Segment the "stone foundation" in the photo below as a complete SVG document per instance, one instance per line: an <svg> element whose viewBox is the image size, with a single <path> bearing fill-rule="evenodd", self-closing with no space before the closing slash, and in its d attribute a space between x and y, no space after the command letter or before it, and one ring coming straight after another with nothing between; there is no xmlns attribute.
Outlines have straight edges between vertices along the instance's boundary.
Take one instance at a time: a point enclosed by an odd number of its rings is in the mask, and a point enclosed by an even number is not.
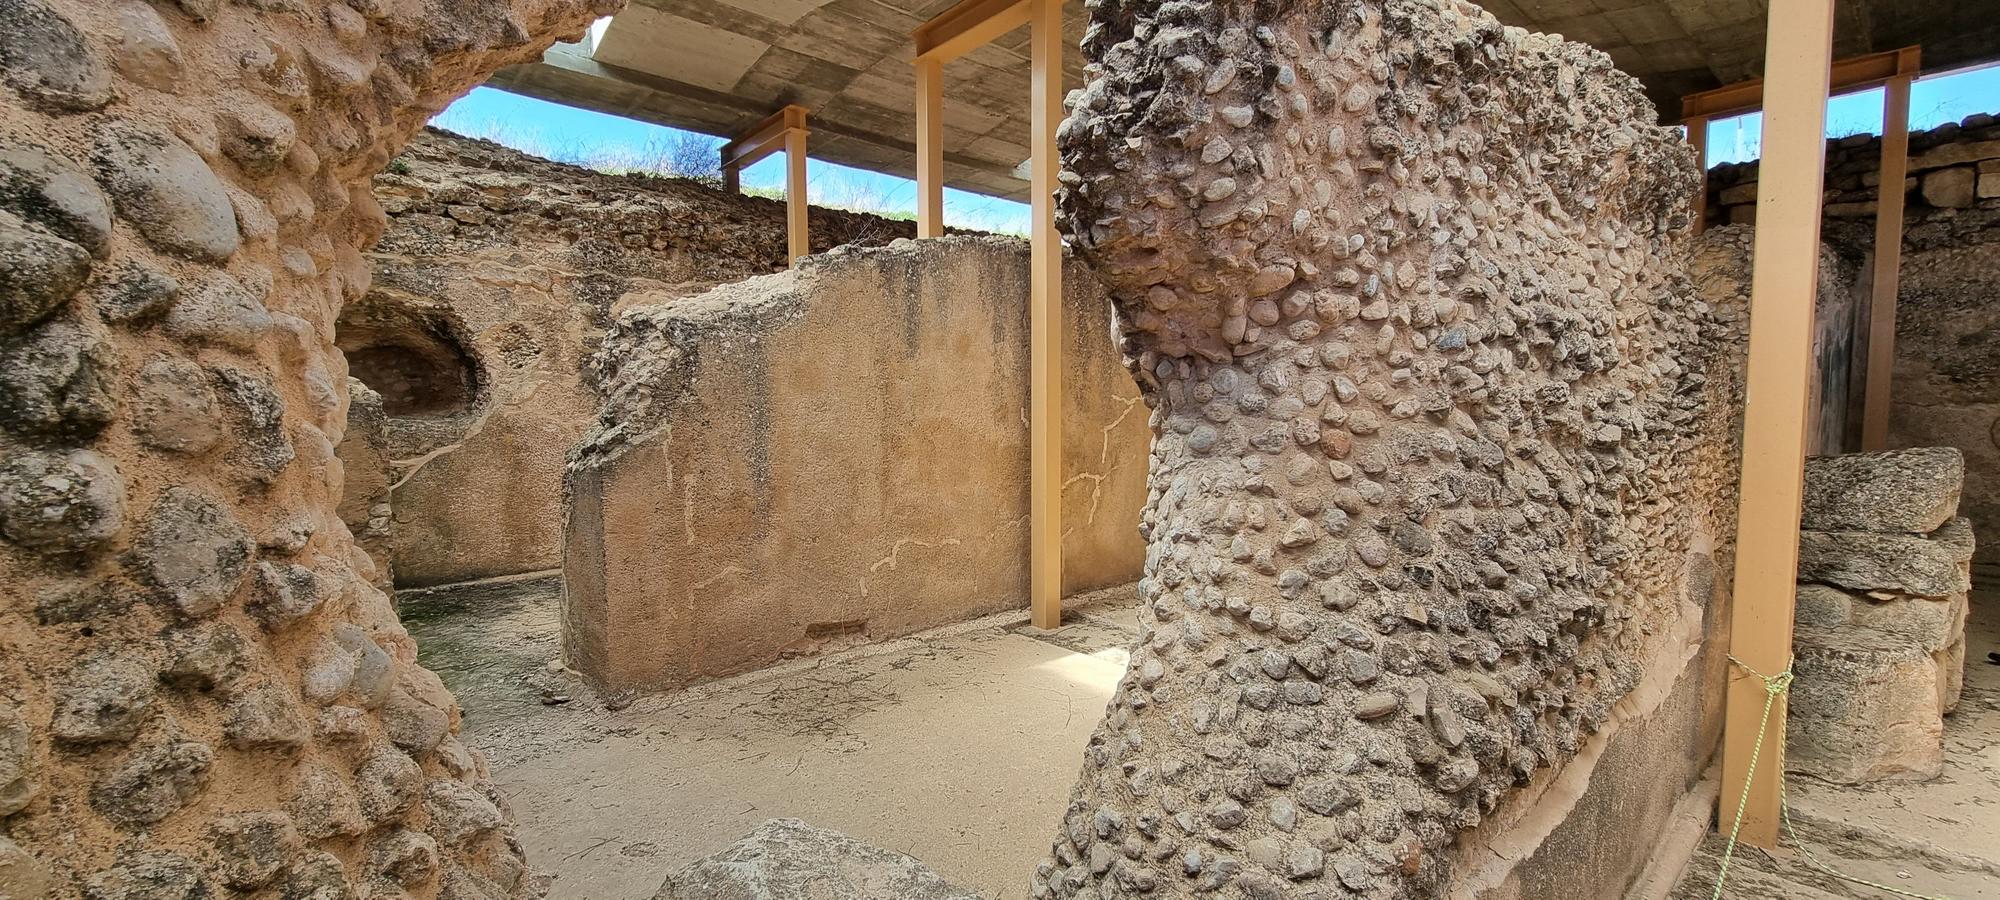
<svg viewBox="0 0 2000 900"><path fill-rule="evenodd" d="M951 237L869 249L847 248L809 260L797 271L746 280L686 299L633 297L593 364L604 399L600 423L570 461L564 644L569 664L607 688L662 688L1026 605L1028 589L1028 247L1016 239ZM1132 528L1145 495L1144 424L1136 388L1108 337L1108 310L1090 272L1074 266L1066 275L1064 578L1069 593L1129 583L1138 576L1144 551Z"/></svg>
<svg viewBox="0 0 2000 900"><path fill-rule="evenodd" d="M1843 783L1934 777L1941 772L1943 717L1955 707L1962 686L1972 538L1970 522L1956 516L1965 468L1963 457L1953 448L1923 448L1880 453L1813 458L1807 464L1794 654L1796 679L1791 695L1786 760L1788 770Z"/></svg>
<svg viewBox="0 0 2000 900"><path fill-rule="evenodd" d="M249 896L499 898L539 894L481 761L455 738L458 709L436 677L415 662L415 649L335 510L344 479L334 452L347 423L346 367L332 340L339 308L366 295L371 275L363 253L385 226L367 182L419 124L496 67L532 58L555 37L574 35L616 4L552 0L317 3L101 0L0 0L0 335L0 608L0 875L12 900Z"/></svg>
<svg viewBox="0 0 2000 900"><path fill-rule="evenodd" d="M1553 790L1580 763L1594 768L1622 708L1643 720L1684 676L1712 579L1709 558L1730 536L1736 315L1694 301L1684 241L1695 172L1684 145L1655 121L1636 84L1585 46L1505 28L1471 5L1410 2L1157 4L1098 2L1084 47L1092 75L1063 130L1066 229L1109 286L1155 428L1141 643L1095 738L1051 856L1036 870L1035 896L1433 896L1513 837L1563 819L1579 792ZM1652 834L1629 819L1602 878L1620 884L1636 872ZM1698 759L1708 734L1681 725L1643 746ZM1665 796L1686 787L1687 771L1658 772Z"/></svg>

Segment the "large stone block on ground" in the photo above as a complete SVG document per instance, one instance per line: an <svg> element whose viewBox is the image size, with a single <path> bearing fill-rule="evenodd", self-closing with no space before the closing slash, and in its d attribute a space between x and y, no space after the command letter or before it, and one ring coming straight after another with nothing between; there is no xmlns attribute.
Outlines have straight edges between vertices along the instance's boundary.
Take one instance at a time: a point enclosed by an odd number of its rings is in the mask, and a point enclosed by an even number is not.
<svg viewBox="0 0 2000 900"><path fill-rule="evenodd" d="M1805 531L1800 535L1799 574L1800 581L1819 582L1859 591L1880 591L1904 593L1924 597L1944 597L1970 590L1970 578L1959 548L1950 542L1935 540L1919 535L1848 531L1831 532Z"/></svg>
<svg viewBox="0 0 2000 900"><path fill-rule="evenodd" d="M953 885L915 858L860 842L838 832L817 828L795 819L771 819L718 854L698 860L669 878L652 900L978 900L979 894Z"/></svg>
<svg viewBox="0 0 2000 900"><path fill-rule="evenodd" d="M1795 658L1786 735L1788 770L1842 783L1860 783L1891 779L1923 779L1937 776L1942 769L1942 730L1946 701L1955 699L1955 680L1947 675L1950 653L1934 654L1892 636L1869 639L1867 631L1846 630L1831 634L1802 626L1795 636Z"/></svg>
<svg viewBox="0 0 2000 900"><path fill-rule="evenodd" d="M1929 534L1955 517L1966 469L1963 453L1952 447L1922 447L1884 452L1811 457L1806 461L1802 526L1811 531L1869 531Z"/></svg>

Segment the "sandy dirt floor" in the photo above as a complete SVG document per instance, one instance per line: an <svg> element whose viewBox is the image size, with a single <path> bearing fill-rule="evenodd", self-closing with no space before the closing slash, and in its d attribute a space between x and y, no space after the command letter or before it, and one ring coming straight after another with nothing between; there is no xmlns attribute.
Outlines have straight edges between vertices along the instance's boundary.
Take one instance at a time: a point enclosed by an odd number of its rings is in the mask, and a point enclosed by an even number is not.
<svg viewBox="0 0 2000 900"><path fill-rule="evenodd" d="M1126 646L1137 634L1130 587L1073 599L1070 625L1049 634L1027 627L1023 615L999 616L779 667L661 697L601 698L547 667L556 654L559 582L546 578L402 595L404 620L423 648L422 657L459 694L468 742L489 754L497 781L509 796L532 864L559 876L550 896L569 900L645 900L673 870L727 845L769 817L791 816L916 856L949 878L990 898L1021 898L1067 801L1086 741L1126 664Z"/></svg>
<svg viewBox="0 0 2000 900"><path fill-rule="evenodd" d="M1976 586L1968 628L1966 687L1957 711L1946 719L1944 774L1931 782L1838 786L1794 774L1788 782L1792 822L1811 856L1835 871L1916 894L1958 900L2000 900L2000 666L1987 662L1988 651L2000 651L2000 584L1989 578ZM1827 898L1894 898L1896 894L1844 882L1818 871L1789 837L1780 851L1737 850L1724 896L1733 900L1823 900ZM1725 840L1713 833L1703 843L1672 896L1677 900L1707 900L1711 894Z"/></svg>

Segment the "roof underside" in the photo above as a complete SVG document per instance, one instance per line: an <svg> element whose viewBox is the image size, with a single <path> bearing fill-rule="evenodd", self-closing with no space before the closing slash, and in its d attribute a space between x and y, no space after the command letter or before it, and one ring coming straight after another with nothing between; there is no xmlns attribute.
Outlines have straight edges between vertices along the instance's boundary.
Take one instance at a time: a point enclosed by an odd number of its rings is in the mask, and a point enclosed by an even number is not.
<svg viewBox="0 0 2000 900"><path fill-rule="evenodd" d="M809 153L814 158L907 177L914 176L913 29L952 6L956 0L634 0L593 43L557 45L540 62L506 69L491 84L517 93L660 124L726 136L737 135L788 102L810 109ZM1622 69L1640 78L1668 121L1678 118L1678 97L1761 74L1766 0L1488 0L1483 4L1504 22L1589 43L1607 52ZM1024 27L945 66L945 172L951 187L1025 201L1029 86L1027 31ZM2000 19L1989 0L1838 0L1835 57L1844 57L1920 43L1926 71L1940 71L2000 57ZM1083 63L1076 47L1086 19L1081 0L1068 0L1065 13L1065 84L1081 84Z"/></svg>

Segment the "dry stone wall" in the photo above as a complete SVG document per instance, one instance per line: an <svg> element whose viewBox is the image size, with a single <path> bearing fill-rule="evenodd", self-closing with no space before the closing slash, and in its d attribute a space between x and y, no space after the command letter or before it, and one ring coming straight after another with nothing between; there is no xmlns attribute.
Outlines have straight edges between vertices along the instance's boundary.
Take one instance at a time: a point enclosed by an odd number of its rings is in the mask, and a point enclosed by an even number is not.
<svg viewBox="0 0 2000 900"><path fill-rule="evenodd" d="M385 225L367 180L422 121L495 67L532 58L553 38L574 34L613 3L530 0L295 2L0 0L0 389L0 738L0 865L10 897L112 900L233 896L483 898L537 893L481 762L456 739L457 707L436 677L416 664L414 648L335 511L343 474L334 453L346 416L345 366L331 341L339 307L366 294L371 276L363 252Z"/></svg>
<svg viewBox="0 0 2000 900"><path fill-rule="evenodd" d="M383 437L395 487L388 517L372 514L373 505L351 497L349 526L389 550L378 562L405 586L426 586L559 568L563 457L596 419L597 397L582 373L622 297L636 290L657 298L695 294L719 284L785 268L785 206L776 200L735 195L692 181L643 175L605 175L432 129L420 135L375 181L375 195L389 216L387 231L370 256L376 277L368 296L344 309L336 336L355 374L385 394ZM840 244L880 244L915 233L912 223L817 207L811 211L814 245L821 251ZM373 488L366 479L349 482L357 491Z"/></svg>
<svg viewBox="0 0 2000 900"><path fill-rule="evenodd" d="M2000 280L2000 126L1987 114L1911 135L1911 174L1906 183L1906 216L1897 313L1890 447L1951 446L1966 457L1963 511L1981 535L2000 533L2000 307L1991 302ZM1864 278L1872 263L1879 138L1859 136L1829 142L1824 241L1844 258L1855 260ZM1710 172L1710 208L1717 221L1748 221L1753 217L1758 165L1720 166ZM1852 391L1846 445L1819 443L1819 452L1832 453L1859 445L1858 388ZM2000 540L1981 541L1976 562L1987 566L2000 565ZM1865 302L1856 304L1856 313L1865 314Z"/></svg>
<svg viewBox="0 0 2000 900"><path fill-rule="evenodd" d="M1060 135L1067 166L1060 203L1073 243L1109 286L1154 426L1141 641L1095 737L1052 854L1035 873L1036 896L1434 896L1491 835L1481 823L1590 746L1621 700L1660 693L1681 669L1713 577L1709 552L1727 543L1729 379L1739 337L1734 318L1697 301L1686 274L1693 159L1630 80L1589 47L1504 27L1471 4L1426 1L1169 3L1097 2L1084 45L1091 75ZM1705 751L1685 733L1655 746L1693 758Z"/></svg>
<svg viewBox="0 0 2000 900"><path fill-rule="evenodd" d="M950 237L871 248L848 247L808 259L798 270L725 285L703 295L653 304L635 295L592 365L604 398L599 423L570 461L563 628L566 660L592 680L608 688L664 688L751 669L774 661L1026 606L1028 593L1028 246L1018 239ZM1145 424L1137 390L1109 336L1108 306L1088 270L1072 265L1065 274L1064 582L1069 593L1132 583L1139 576L1144 550L1134 530L1145 495Z"/></svg>

